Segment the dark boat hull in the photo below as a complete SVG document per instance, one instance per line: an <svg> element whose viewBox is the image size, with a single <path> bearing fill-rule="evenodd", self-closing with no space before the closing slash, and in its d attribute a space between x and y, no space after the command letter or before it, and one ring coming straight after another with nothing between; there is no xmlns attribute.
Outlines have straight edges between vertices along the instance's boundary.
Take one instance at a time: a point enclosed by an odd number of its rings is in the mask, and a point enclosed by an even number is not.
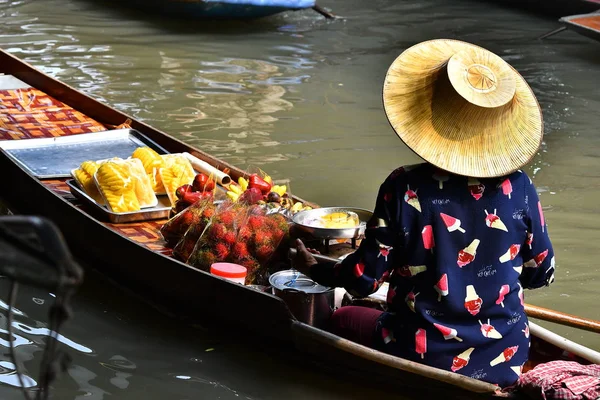
<svg viewBox="0 0 600 400"><path fill-rule="evenodd" d="M565 15L582 14L592 12L600 8L600 5L582 0L493 0L494 3L522 9L538 14L555 17L561 17Z"/></svg>
<svg viewBox="0 0 600 400"><path fill-rule="evenodd" d="M246 0L226 0L222 1L218 0L209 1L197 0L193 1L171 0L128 0L126 3L131 6L143 11L154 14L167 15L180 18L203 19L225 19L229 20L238 19L254 19L261 18L287 11L294 11L309 8L315 5L314 0L274 0L268 1Z"/></svg>
<svg viewBox="0 0 600 400"><path fill-rule="evenodd" d="M600 41L600 14L586 14L582 15L573 15L566 17L561 18L560 22L564 24L568 29L595 40Z"/></svg>

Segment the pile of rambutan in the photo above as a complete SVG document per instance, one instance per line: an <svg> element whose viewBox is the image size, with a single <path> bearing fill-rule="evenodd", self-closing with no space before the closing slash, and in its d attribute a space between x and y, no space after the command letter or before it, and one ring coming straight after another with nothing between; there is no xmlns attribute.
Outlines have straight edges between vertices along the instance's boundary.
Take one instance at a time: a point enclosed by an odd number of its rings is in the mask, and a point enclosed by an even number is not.
<svg viewBox="0 0 600 400"><path fill-rule="evenodd" d="M171 218L160 228L160 232L167 244L172 247L178 243L186 233L190 226L198 224L204 219L204 222L210 221L210 219L214 213L215 206L213 205L212 201L199 201L176 214ZM203 218L203 211L206 209L213 211L207 211Z"/></svg>
<svg viewBox="0 0 600 400"><path fill-rule="evenodd" d="M211 221L216 211L216 207L211 199L205 199L197 202L180 212L167 221L160 229L161 234L169 247L173 248L173 253L174 257L182 261L187 262L194 249L197 241L202 235L204 231Z"/></svg>
<svg viewBox="0 0 600 400"><path fill-rule="evenodd" d="M276 251L283 239L287 237L289 231L287 222L284 216L278 214L266 215L266 209L260 206L237 203L223 203L217 209L210 223L205 232L198 242L189 261L190 264L200 269L209 271L212 262L230 262L242 265L248 269L246 284L259 284L265 282L270 259Z"/></svg>
<svg viewBox="0 0 600 400"><path fill-rule="evenodd" d="M216 262L231 262L245 266L247 270L246 284L266 284L269 263L283 240L288 238L289 230L288 222L284 216L276 213L268 214L265 207L258 205L247 205L243 203L224 202L215 206L211 200L197 202L172 218L160 230L169 246L173 247L173 254L176 258L202 270L209 271L212 264Z"/></svg>

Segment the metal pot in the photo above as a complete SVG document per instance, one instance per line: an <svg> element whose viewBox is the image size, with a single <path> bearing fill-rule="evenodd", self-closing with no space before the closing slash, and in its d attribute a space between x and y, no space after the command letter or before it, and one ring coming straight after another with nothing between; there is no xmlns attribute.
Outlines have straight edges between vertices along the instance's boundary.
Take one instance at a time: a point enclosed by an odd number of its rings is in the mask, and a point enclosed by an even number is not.
<svg viewBox="0 0 600 400"><path fill-rule="evenodd" d="M334 289L320 285L305 275L296 270L285 270L272 274L269 278L269 282L273 289L273 294L279 297L285 302L292 313L298 320L307 324L320 328L324 328L328 322L334 310Z"/></svg>

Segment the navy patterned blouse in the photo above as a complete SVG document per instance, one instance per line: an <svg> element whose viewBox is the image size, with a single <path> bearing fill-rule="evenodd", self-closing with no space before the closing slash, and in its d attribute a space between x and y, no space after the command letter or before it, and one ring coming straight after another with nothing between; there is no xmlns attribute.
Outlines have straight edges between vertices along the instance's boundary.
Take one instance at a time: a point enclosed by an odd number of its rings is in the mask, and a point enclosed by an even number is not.
<svg viewBox="0 0 600 400"><path fill-rule="evenodd" d="M429 164L399 167L381 185L373 217L367 224L366 237L355 252L333 267L319 264L310 271L313 278L324 285L344 287L353 295L363 297L373 293L385 280L389 281L388 310L378 321L375 347L390 354L506 387L516 382L528 357L530 343L528 323L524 310L523 290L546 286L554 280L554 255L538 195L529 177L521 170L503 178L478 179L450 174Z"/></svg>

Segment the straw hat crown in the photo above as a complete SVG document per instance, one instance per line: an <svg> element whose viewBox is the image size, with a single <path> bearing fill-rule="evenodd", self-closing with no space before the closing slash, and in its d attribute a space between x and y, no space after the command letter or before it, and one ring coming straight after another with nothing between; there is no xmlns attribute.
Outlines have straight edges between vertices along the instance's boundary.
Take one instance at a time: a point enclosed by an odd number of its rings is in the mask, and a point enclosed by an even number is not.
<svg viewBox="0 0 600 400"><path fill-rule="evenodd" d="M384 108L390 124L405 144L421 157L440 168L457 174L475 177L494 177L506 175L522 167L536 154L543 136L542 114L534 93L517 71L495 54L478 46L455 40L440 39L420 43L404 51L391 65L386 76L383 91Z"/></svg>

